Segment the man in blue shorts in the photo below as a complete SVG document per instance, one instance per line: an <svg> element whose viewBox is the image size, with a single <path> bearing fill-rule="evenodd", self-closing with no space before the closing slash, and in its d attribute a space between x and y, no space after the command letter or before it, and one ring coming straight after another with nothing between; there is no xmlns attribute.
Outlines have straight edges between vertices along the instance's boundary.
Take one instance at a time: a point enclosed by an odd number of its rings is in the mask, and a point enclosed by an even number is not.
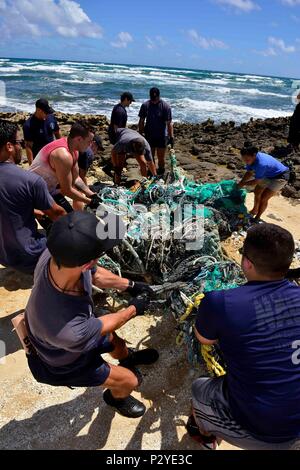
<svg viewBox="0 0 300 470"><path fill-rule="evenodd" d="M29 165L31 165L34 159L42 148L55 139L60 139L61 137L59 126L54 115L54 111L51 107L46 99L42 98L36 102L36 112L24 123L23 128L24 137L26 145L26 152Z"/></svg>
<svg viewBox="0 0 300 470"><path fill-rule="evenodd" d="M265 153L259 152L257 148L249 143L246 143L244 148L241 151L242 158L246 164L246 173L239 184L239 188L248 187L255 187L255 200L254 207L250 214L255 217L255 221L259 222L263 213L267 210L268 204L270 199L275 196L288 184L290 176L290 169L273 157Z"/></svg>
<svg viewBox="0 0 300 470"><path fill-rule="evenodd" d="M286 449L297 448L300 444L300 288L285 278L293 258L295 246L291 233L274 224L258 224L249 229L243 250L242 268L248 283L241 287L225 291L212 292L206 295L199 308L195 330L198 340L205 345L212 345L218 342L227 366L227 375L214 379L203 377L195 381L192 388L193 404L193 414L188 423L189 433L205 446L214 450L217 440L224 440L235 446L245 449Z"/></svg>
<svg viewBox="0 0 300 470"><path fill-rule="evenodd" d="M117 336L116 331L137 315L143 315L148 303L147 297L150 287L115 275L103 268L97 267L97 260L106 252L122 242L125 232L125 226L120 218L107 213L97 219L93 214L86 212L71 212L53 224L47 242L48 249L41 257L35 272L34 286L25 313L25 321L30 341L36 352L27 356L30 369L37 382L55 386L86 387L102 387L106 389L103 395L104 401L124 416L134 418L142 416L145 412L145 405L130 395L141 382L141 375L136 367L140 364L150 365L158 360L157 350L149 349L139 351L128 349L124 340ZM128 292L133 298L129 302L128 307L117 312L96 318L92 296L92 284L101 289L115 289ZM119 361L118 365L109 364L101 357L105 353L110 353L113 358Z"/></svg>

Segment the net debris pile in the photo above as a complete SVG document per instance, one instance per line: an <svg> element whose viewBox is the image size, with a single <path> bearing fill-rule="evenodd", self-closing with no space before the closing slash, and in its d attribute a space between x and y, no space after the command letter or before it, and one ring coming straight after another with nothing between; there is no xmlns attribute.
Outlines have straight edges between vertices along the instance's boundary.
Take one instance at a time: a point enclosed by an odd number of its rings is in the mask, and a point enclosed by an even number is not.
<svg viewBox="0 0 300 470"><path fill-rule="evenodd" d="M111 212L121 216L127 226L127 233L124 242L98 261L100 265L116 273L138 280L145 280L153 286L154 294L150 310L172 312L177 322L176 342L178 346L186 345L189 362L196 368L204 361L211 372L219 376L226 372L220 365L218 347L201 348L194 335L193 328L198 307L206 293L215 290L227 289L236 287L245 281L239 266L226 258L222 250L221 241L227 238L235 231L241 230L248 225L247 211L245 204L246 192L240 190L234 181L224 181L214 184L203 184L195 182L186 176L177 168L175 155L171 154L171 173L163 180L144 180L132 190L113 186L99 188L100 205L97 213Z"/></svg>

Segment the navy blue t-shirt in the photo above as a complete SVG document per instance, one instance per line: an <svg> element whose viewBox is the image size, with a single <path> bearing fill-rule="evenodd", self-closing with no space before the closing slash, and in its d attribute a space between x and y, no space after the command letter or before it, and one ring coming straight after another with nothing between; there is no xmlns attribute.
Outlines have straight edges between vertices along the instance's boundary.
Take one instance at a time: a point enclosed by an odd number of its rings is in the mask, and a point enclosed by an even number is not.
<svg viewBox="0 0 300 470"><path fill-rule="evenodd" d="M88 148L87 151L86 151L82 153L81 152L79 153L78 164L79 168L85 171L89 171L88 170L92 164L94 159L94 154L91 148Z"/></svg>
<svg viewBox="0 0 300 470"><path fill-rule="evenodd" d="M108 131L110 140L112 144L116 144L116 134L114 126L117 126L117 128L126 128L128 117L126 108L120 103L115 106L114 107L111 115L111 119L109 129Z"/></svg>
<svg viewBox="0 0 300 470"><path fill-rule="evenodd" d="M139 118L146 119L145 131L146 139L163 139L167 135L166 128L166 123L172 121L172 113L171 108L167 102L161 100L156 104L149 100L142 104L139 114Z"/></svg>
<svg viewBox="0 0 300 470"><path fill-rule="evenodd" d="M92 272L88 271L82 274L82 280L85 293L80 296L75 296L61 292L54 287L49 279L48 270L51 256L47 248L40 258L34 274L34 286L25 311L25 318L30 340L42 361L48 365L48 369L56 373L66 374L78 370L87 364L90 358L89 352L100 347L107 337L101 336L102 320L95 318L92 296Z"/></svg>
<svg viewBox="0 0 300 470"><path fill-rule="evenodd" d="M285 442L300 436L300 288L286 280L274 282L250 282L244 286L226 291L212 292L206 295L199 309L196 325L197 330L205 339L218 340L228 368L226 379L231 409L233 416L239 424L260 440L268 442Z"/></svg>
<svg viewBox="0 0 300 470"><path fill-rule="evenodd" d="M35 157L43 147L53 141L54 141L54 133L59 131L59 127L55 116L50 114L47 117L45 121L38 119L34 114L24 123L23 127L24 137L25 141L33 142L33 149L32 147L33 156Z"/></svg>
<svg viewBox="0 0 300 470"><path fill-rule="evenodd" d="M42 178L35 174L22 169L11 163L0 163L0 263L5 266L14 268L25 273L32 273L41 254L46 247L46 237L38 232L38 228L34 215L34 209L44 210L48 210L53 206L54 202L48 191L46 183Z"/></svg>

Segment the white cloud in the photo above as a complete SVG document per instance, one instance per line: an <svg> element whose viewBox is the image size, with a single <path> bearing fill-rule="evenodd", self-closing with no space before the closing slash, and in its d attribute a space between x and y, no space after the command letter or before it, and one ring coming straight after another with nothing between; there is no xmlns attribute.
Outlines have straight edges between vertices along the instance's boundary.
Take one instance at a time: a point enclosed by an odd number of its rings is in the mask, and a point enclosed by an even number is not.
<svg viewBox="0 0 300 470"><path fill-rule="evenodd" d="M146 47L150 50L156 49L160 47L163 47L167 45L167 41L161 36L158 35L152 38L148 36L145 36L146 42Z"/></svg>
<svg viewBox="0 0 300 470"><path fill-rule="evenodd" d="M231 7L239 11L245 12L249 12L255 10L259 10L260 8L258 4L257 4L252 0L214 0L216 3L227 6Z"/></svg>
<svg viewBox="0 0 300 470"><path fill-rule="evenodd" d="M130 33L126 32L120 32L117 36L117 37L116 41L112 42L111 43L112 46L116 48L126 48L130 42L133 42L133 38Z"/></svg>
<svg viewBox="0 0 300 470"><path fill-rule="evenodd" d="M201 48L206 49L210 49L214 48L221 49L225 49L229 47L224 43L224 42L214 38L207 38L200 35L199 35L197 31L193 29L187 30L187 34L190 39L193 43L195 45Z"/></svg>
<svg viewBox="0 0 300 470"><path fill-rule="evenodd" d="M5 38L11 38L15 36L48 36L59 35L65 37L83 37L98 38L103 36L103 32L101 27L92 21L82 8L78 2L71 0L0 0L1 17L0 22L0 26L2 34Z"/></svg>
<svg viewBox="0 0 300 470"><path fill-rule="evenodd" d="M282 0L282 3L286 5L294 7L292 6L295 6L300 5L300 0Z"/></svg>
<svg viewBox="0 0 300 470"><path fill-rule="evenodd" d="M273 37L269 37L268 40L269 44L272 46L285 53L293 53L296 51L296 47L292 45L289 46L284 43L286 42L282 39Z"/></svg>
<svg viewBox="0 0 300 470"><path fill-rule="evenodd" d="M270 37L268 39L269 46L266 50L260 51L254 51L257 53L265 57L276 56L280 54L281 53L290 54L296 52L297 48L293 45L287 45L284 40L280 38Z"/></svg>

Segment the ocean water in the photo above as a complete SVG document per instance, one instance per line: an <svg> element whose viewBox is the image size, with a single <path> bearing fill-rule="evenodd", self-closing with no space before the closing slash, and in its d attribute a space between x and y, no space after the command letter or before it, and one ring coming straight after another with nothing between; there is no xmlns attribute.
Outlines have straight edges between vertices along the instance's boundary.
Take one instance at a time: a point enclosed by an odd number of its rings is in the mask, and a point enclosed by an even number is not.
<svg viewBox="0 0 300 470"><path fill-rule="evenodd" d="M148 98L149 90L152 86L160 87L162 97L172 105L174 121L195 123L210 118L217 122L233 120L238 123L246 122L251 118L267 118L291 115L294 108L292 79L206 71L171 68L64 61L54 61L15 59L0 59L0 95L5 91L5 97L0 96L0 111L33 111L35 101L42 96L46 96L57 111L72 113L104 114L109 117L113 106L118 102L120 94L124 91L132 91L137 101L129 110L129 123L137 122L140 105Z"/></svg>

